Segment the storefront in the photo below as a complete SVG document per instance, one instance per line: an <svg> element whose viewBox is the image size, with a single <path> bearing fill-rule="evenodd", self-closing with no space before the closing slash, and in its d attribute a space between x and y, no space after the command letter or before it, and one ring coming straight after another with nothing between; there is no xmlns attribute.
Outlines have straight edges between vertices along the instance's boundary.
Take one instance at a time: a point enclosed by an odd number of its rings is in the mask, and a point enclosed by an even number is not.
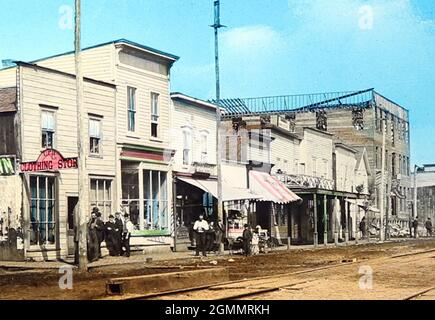
<svg viewBox="0 0 435 320"><path fill-rule="evenodd" d="M255 171L249 171L249 187L257 194L262 197L254 203L252 207L253 214L250 222L252 226L259 226L263 229L269 230L269 234L278 241L279 244L286 243L290 232L288 222L294 207L298 207L302 199L297 195L286 187L287 186L276 178L265 172Z"/></svg>
<svg viewBox="0 0 435 320"><path fill-rule="evenodd" d="M23 235L24 241L23 245L26 258L42 259L47 260L65 258L74 252L70 252L69 247L68 229L73 227L68 224L69 217L68 212L68 200L67 193L72 191L68 188L77 183L78 158L65 158L59 151L52 149L45 149L35 162L24 162L20 164L20 174L23 185L22 189L23 201L21 227L23 231Z"/></svg>
<svg viewBox="0 0 435 320"><path fill-rule="evenodd" d="M188 246L194 246L193 225L201 213L209 221L217 222L218 218L217 214L218 182L215 177L201 178L184 174L180 174L175 178L176 202L175 210L176 214L175 219L177 227L176 238L175 237L177 251L184 249ZM223 181L222 194L224 210L224 218L222 222L226 227L228 237L230 233L240 233L243 228L243 223L235 223L234 216L238 216L242 215L241 219L247 219L247 210L245 204L260 197L251 190L230 185L225 178Z"/></svg>
<svg viewBox="0 0 435 320"><path fill-rule="evenodd" d="M172 209L170 204L172 203L172 174L170 162L173 153L166 150L151 148L140 147L140 149L124 148L120 152L121 155L118 179L120 188L118 191L120 198L119 203L122 213L128 213L136 229L132 234L131 244L142 249L150 248L152 246L161 247L162 250L169 250L172 240L173 225L172 222Z"/></svg>

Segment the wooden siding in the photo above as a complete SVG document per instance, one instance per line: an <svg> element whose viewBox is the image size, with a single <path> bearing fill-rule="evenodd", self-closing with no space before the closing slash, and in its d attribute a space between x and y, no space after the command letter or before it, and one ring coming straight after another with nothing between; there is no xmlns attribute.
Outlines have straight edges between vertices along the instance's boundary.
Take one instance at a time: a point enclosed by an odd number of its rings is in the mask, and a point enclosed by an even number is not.
<svg viewBox="0 0 435 320"><path fill-rule="evenodd" d="M272 163L276 165L272 169L272 174L273 174L280 170L284 173L291 174L297 174L296 169L295 162L296 160L298 164L300 160L300 141L297 139L289 137L283 134L277 133L276 131L272 131L272 137L276 139L271 142Z"/></svg>
<svg viewBox="0 0 435 320"><path fill-rule="evenodd" d="M0 113L0 155L17 155L17 141L15 133L15 124L14 126L15 113Z"/></svg>
<svg viewBox="0 0 435 320"><path fill-rule="evenodd" d="M77 117L75 85L75 78L44 70L27 67L20 67L22 95L20 103L22 108L23 162L35 161L38 157L42 150L41 143L41 111L45 106L54 108L56 121L55 148L65 157L77 157ZM116 173L115 166L115 94L115 88L86 81L84 85L84 102L86 114L90 113L101 116L102 126L102 157L95 158L88 155L86 161L88 173L93 175L114 177ZM65 170L60 172L57 180L58 199L57 197L59 243L62 257L66 255L67 241L67 194L77 193L78 187L77 170ZM85 130L87 136L85 149L89 151L88 118L87 116Z"/></svg>
<svg viewBox="0 0 435 320"><path fill-rule="evenodd" d="M143 145L148 146L165 149L169 148L170 125L169 117L170 105L169 82L167 77L159 76L151 76L146 72L137 71L130 67L120 66L116 70L117 86L117 119L118 143L127 144ZM127 87L131 87L136 88L136 132L128 132L127 107ZM151 93L155 93L159 94L159 136L157 139L151 138Z"/></svg>
<svg viewBox="0 0 435 320"><path fill-rule="evenodd" d="M336 187L338 191L351 192L356 192L355 178L355 173L357 161L355 157L355 153L349 151L343 148L336 147L335 151L336 157L336 167L337 171L336 176Z"/></svg>
<svg viewBox="0 0 435 320"><path fill-rule="evenodd" d="M121 63L118 54L122 45L107 44L108 45L83 51L82 58L83 74L87 77L99 80L116 83L117 87L116 103L117 111L117 142L123 144L143 145L165 149L169 147L169 128L170 124L169 115L170 106L169 83L169 76L126 65ZM50 58L36 62L40 65L74 74L74 55L71 54L62 56ZM137 99L136 132L128 132L127 121L127 85L137 89L136 95ZM158 139L151 139L151 92L159 94L160 113L159 124L159 135Z"/></svg>
<svg viewBox="0 0 435 320"><path fill-rule="evenodd" d="M1 70L0 71L0 88L16 87L16 72L17 68L15 67L7 69Z"/></svg>
<svg viewBox="0 0 435 320"><path fill-rule="evenodd" d="M171 117L171 131L170 140L172 149L176 150L174 161L174 170L179 171L190 172L192 168L183 165L183 128L187 126L192 130L192 162L201 162L201 154L202 150L201 139L201 133L205 131L208 135L207 147L208 157L208 164L216 165L216 114L215 110L202 108L194 105L178 101L173 101L173 107Z"/></svg>
<svg viewBox="0 0 435 320"><path fill-rule="evenodd" d="M332 179L332 146L333 144L331 136L315 131L308 129L304 129L304 136L303 140L301 144L301 163L305 163L306 176L307 175L315 176L319 177L323 174L326 174L325 179ZM326 170L322 169L324 164L326 160L327 172L321 172ZM316 159L316 168L313 167L313 159Z"/></svg>
<svg viewBox="0 0 435 320"><path fill-rule="evenodd" d="M112 44L108 44L108 45L82 51L82 69L84 76L98 80L110 82L114 81L112 57L114 48ZM69 54L37 61L36 64L68 73L75 74L75 69L74 54Z"/></svg>

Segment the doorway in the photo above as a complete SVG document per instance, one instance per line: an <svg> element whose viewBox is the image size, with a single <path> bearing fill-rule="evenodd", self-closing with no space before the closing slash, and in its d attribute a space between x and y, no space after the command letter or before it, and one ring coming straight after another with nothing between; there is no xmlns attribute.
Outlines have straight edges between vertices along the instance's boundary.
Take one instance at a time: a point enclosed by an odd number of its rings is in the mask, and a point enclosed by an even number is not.
<svg viewBox="0 0 435 320"><path fill-rule="evenodd" d="M77 211L76 209L78 202L78 197L69 197L67 198L68 206L68 214L67 229L68 255L70 256L74 256L75 254L76 249L75 234L75 224L76 218L75 216Z"/></svg>

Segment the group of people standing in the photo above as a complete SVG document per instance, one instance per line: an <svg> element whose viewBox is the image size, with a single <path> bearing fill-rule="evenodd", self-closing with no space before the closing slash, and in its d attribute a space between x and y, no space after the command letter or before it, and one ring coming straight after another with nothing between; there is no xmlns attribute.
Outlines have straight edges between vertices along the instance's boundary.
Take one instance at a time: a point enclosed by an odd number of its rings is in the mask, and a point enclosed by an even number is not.
<svg viewBox="0 0 435 320"><path fill-rule="evenodd" d="M418 217L417 217L413 219L410 219L409 224L410 232L410 236L414 238L417 238L418 234L419 222ZM432 222L430 218L428 218L425 223L424 225L426 230L426 235L429 237L433 236L432 235L432 228L433 230ZM367 226L365 217L364 216L361 222L360 221L359 229L362 233L363 238L367 237L367 231L366 226Z"/></svg>
<svg viewBox="0 0 435 320"><path fill-rule="evenodd" d="M123 215L118 212L114 216L110 214L108 222L104 222L98 208L93 208L90 219L87 226L88 230L87 244L88 250L88 260L91 262L96 261L102 257L101 248L102 242L104 241L109 252L110 256L123 256L130 257L130 240L131 234L134 229L133 223L131 222L128 214Z"/></svg>
<svg viewBox="0 0 435 320"><path fill-rule="evenodd" d="M200 256L200 251L205 258L212 250L215 253L219 252L220 248L218 247L223 243L224 227L220 220L216 223L213 221L209 222L204 219L204 215L200 215L197 221L194 223L193 230L195 234L196 242L196 256Z"/></svg>

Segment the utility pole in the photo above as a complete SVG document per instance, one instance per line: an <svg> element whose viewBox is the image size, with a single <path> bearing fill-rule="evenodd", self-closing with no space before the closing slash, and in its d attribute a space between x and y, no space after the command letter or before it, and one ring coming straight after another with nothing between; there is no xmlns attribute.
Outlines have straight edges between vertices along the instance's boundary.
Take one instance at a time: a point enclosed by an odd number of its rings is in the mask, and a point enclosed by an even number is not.
<svg viewBox="0 0 435 320"><path fill-rule="evenodd" d="M87 227L86 222L88 206L88 190L86 166L86 155L85 151L86 139L84 119L83 92L83 77L81 67L81 0L75 0L75 58L76 80L76 92L77 114L78 163L79 164L78 173L78 189L79 195L77 224L76 226L78 234L78 261L79 271L87 271L88 260L87 257Z"/></svg>
<svg viewBox="0 0 435 320"><path fill-rule="evenodd" d="M418 192L417 185L417 175L419 167L420 166L415 165L414 168L413 187L414 185L413 194L413 216L414 220L417 216L418 218L418 209L417 196Z"/></svg>
<svg viewBox="0 0 435 320"><path fill-rule="evenodd" d="M217 207L218 211L218 219L224 222L223 205L223 193L222 172L222 168L221 137L220 139L221 131L221 121L220 98L220 80L219 57L219 35L218 30L224 26L220 24L220 0L214 0L214 24L210 27L214 27L215 43L215 61L216 83L216 102L217 106L216 111L216 142L217 164L217 174L218 180L217 185L218 200L217 198L218 203ZM224 250L224 246L221 242L219 250L221 254ZM225 230L226 235L227 230Z"/></svg>
<svg viewBox="0 0 435 320"><path fill-rule="evenodd" d="M383 137L382 148L382 153L381 176L380 197L380 230L379 239L382 243L384 241L383 224L383 220L385 208L384 202L385 200L385 178L386 156L386 119L382 119L382 133Z"/></svg>

